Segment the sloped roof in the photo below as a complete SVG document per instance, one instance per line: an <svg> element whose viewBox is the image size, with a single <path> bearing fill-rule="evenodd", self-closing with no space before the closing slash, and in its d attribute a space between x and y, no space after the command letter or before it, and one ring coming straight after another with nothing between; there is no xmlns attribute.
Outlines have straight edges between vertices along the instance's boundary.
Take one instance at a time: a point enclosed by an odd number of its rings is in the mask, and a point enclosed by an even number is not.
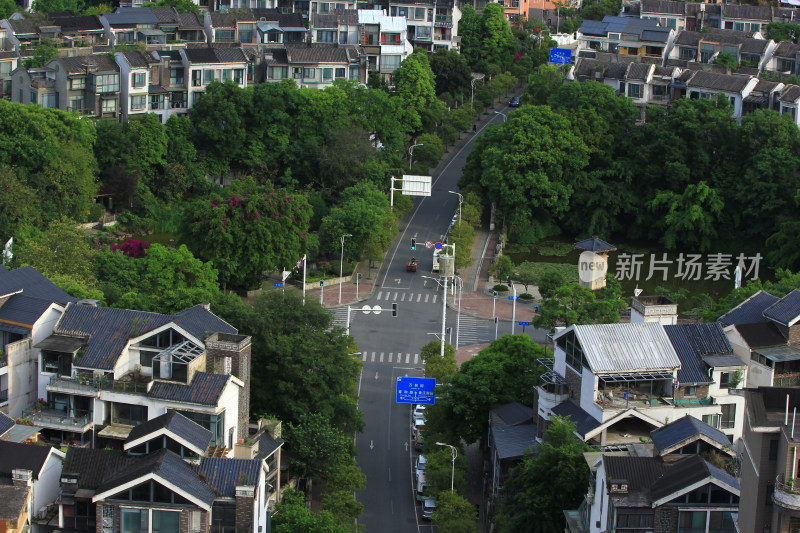
<svg viewBox="0 0 800 533"><path fill-rule="evenodd" d="M190 29L204 29L203 22L199 16L195 13L177 13L177 20L179 29L189 30Z"/></svg>
<svg viewBox="0 0 800 533"><path fill-rule="evenodd" d="M56 60L61 62L65 67L69 73L86 73L86 66L92 66L101 71L110 71L119 72L119 67L115 61L107 54L98 54L96 53L91 55L70 57L57 58Z"/></svg>
<svg viewBox="0 0 800 533"><path fill-rule="evenodd" d="M344 9L338 10L334 9L329 13L312 13L311 18L311 23L310 27L314 29L319 28L334 28L338 29L339 24L355 25L359 23L358 18L358 11L353 9Z"/></svg>
<svg viewBox="0 0 800 533"><path fill-rule="evenodd" d="M105 480L113 478L116 474L129 468L136 463L137 459L120 451L77 447L69 447L62 468L62 473L79 474L78 481L78 488L92 490L96 489L103 484Z"/></svg>
<svg viewBox="0 0 800 533"><path fill-rule="evenodd" d="M653 323L624 323L620 324L575 325L563 331L562 335L573 329L589 365L594 373L624 373L675 369L680 367L680 361L661 324Z"/></svg>
<svg viewBox="0 0 800 533"><path fill-rule="evenodd" d="M766 309L778 301L780 298L762 290L760 290L732 309L725 314L719 317L718 321L726 325L750 324L765 321L763 313ZM755 87L758 89L762 82Z"/></svg>
<svg viewBox="0 0 800 533"><path fill-rule="evenodd" d="M518 402L512 402L498 407L489 411L492 418L497 417L502 424L495 425L518 425L531 422L534 414L533 409Z"/></svg>
<svg viewBox="0 0 800 533"><path fill-rule="evenodd" d="M774 56L784 57L788 57L794 59L796 54L800 53L800 44L789 41L782 41L777 44L776 48L773 53Z"/></svg>
<svg viewBox="0 0 800 533"><path fill-rule="evenodd" d="M103 15L111 26L133 24L157 24L159 21L158 17L148 8L142 7L118 7L114 13L108 13Z"/></svg>
<svg viewBox="0 0 800 533"><path fill-rule="evenodd" d="M11 296L0 308L0 322L7 321L12 322L16 325L24 324L30 327L37 321L53 302L43 299L32 297L28 297L24 292Z"/></svg>
<svg viewBox="0 0 800 533"><path fill-rule="evenodd" d="M800 290L795 289L766 309L763 314L767 318L785 326L793 325L800 317Z"/></svg>
<svg viewBox="0 0 800 533"><path fill-rule="evenodd" d="M658 20L606 15L602 21L584 20L578 32L588 35L606 36L609 32L616 33L634 34L642 37L645 31L649 32L647 41L666 42L672 29L659 26Z"/></svg>
<svg viewBox="0 0 800 533"><path fill-rule="evenodd" d="M213 488L218 497L235 497L235 486L253 486L258 484L260 470L263 464L263 459L245 459L212 457L202 458L201 464L196 467L197 473L204 477L209 486Z"/></svg>
<svg viewBox="0 0 800 533"><path fill-rule="evenodd" d="M10 431L12 427L14 427L15 423L14 419L10 418L5 413L0 412L0 438L5 434Z"/></svg>
<svg viewBox="0 0 800 533"><path fill-rule="evenodd" d="M761 322L750 324L739 324L735 326L737 330L747 343L751 349L776 346L781 346L787 343L786 339L780 332L774 324L770 322Z"/></svg>
<svg viewBox="0 0 800 533"><path fill-rule="evenodd" d="M568 417L572 422L576 424L576 432L584 437L591 431L599 426L600 422L593 417L579 406L568 400L557 405L551 409L552 414L564 417Z"/></svg>
<svg viewBox="0 0 800 533"><path fill-rule="evenodd" d="M745 5L723 4L722 7L722 16L726 19L734 19L757 20L763 21L768 23L772 21L772 10L768 7Z"/></svg>
<svg viewBox="0 0 800 533"><path fill-rule="evenodd" d="M34 479L38 479L38 476L44 465L51 451L51 446L42 446L30 444L24 444L0 440L0 476L7 477L11 477L13 469L24 469L31 470Z"/></svg>
<svg viewBox="0 0 800 533"><path fill-rule="evenodd" d="M729 367L742 367L747 365L735 355L710 355L702 357L703 361L711 368Z"/></svg>
<svg viewBox="0 0 800 533"><path fill-rule="evenodd" d="M147 56L141 52L135 51L137 52L123 52L122 54L124 58L129 65L134 68L148 68L150 63Z"/></svg>
<svg viewBox="0 0 800 533"><path fill-rule="evenodd" d="M681 1L659 0L641 0L641 12L644 16L645 13L652 14L677 14L681 15L684 14L686 3Z"/></svg>
<svg viewBox="0 0 800 533"><path fill-rule="evenodd" d="M293 64L302 63L350 63L357 57L357 53L354 48L325 44L314 44L310 46L304 45L287 45L285 49L289 63Z"/></svg>
<svg viewBox="0 0 800 533"><path fill-rule="evenodd" d="M629 487L629 491L647 491L658 479L662 477L665 471L665 466L663 461L653 457L640 457L609 455L604 456L603 460L605 468L605 472L607 480L623 480L628 482Z"/></svg>
<svg viewBox="0 0 800 533"><path fill-rule="evenodd" d="M731 487L737 496L739 492L739 483L734 477L707 462L700 455L685 455L681 460L677 461L667 469L662 478L657 481L652 488L651 495L652 500L656 501L663 498L667 498L676 493L706 479L715 479Z"/></svg>
<svg viewBox="0 0 800 533"><path fill-rule="evenodd" d="M795 103L800 97L800 86L795 85L787 84L780 97L781 101L789 103Z"/></svg>
<svg viewBox="0 0 800 533"><path fill-rule="evenodd" d="M603 240L596 236L580 241L573 244L573 247L578 249L596 252L612 251L617 250L615 246ZM636 65L639 66L649 68L643 65ZM630 66L634 65L632 62Z"/></svg>
<svg viewBox="0 0 800 533"><path fill-rule="evenodd" d="M0 486L0 521L16 521L24 510L28 501L28 497L32 487L24 486L18 486L8 485L6 486Z"/></svg>
<svg viewBox="0 0 800 533"><path fill-rule="evenodd" d="M5 295L22 290L26 296L46 300L64 305L78 300L58 287L31 266L26 266L13 270L8 270L4 268L0 268L0 295Z"/></svg>
<svg viewBox="0 0 800 533"><path fill-rule="evenodd" d="M696 71L694 75L687 82L688 87L708 89L736 93L741 93L753 77L748 76L741 76L733 74L720 74L702 71Z"/></svg>
<svg viewBox="0 0 800 533"><path fill-rule="evenodd" d="M659 453L681 443L694 436L703 435L716 442L721 446L730 446L730 440L723 432L708 425L693 416L687 415L672 422L660 428L653 430L650 434L654 444Z"/></svg>
<svg viewBox="0 0 800 533"><path fill-rule="evenodd" d="M173 315L173 321L185 330L197 338L203 340L214 332L236 334L238 330L223 320L212 313L202 305L196 305Z"/></svg>
<svg viewBox="0 0 800 533"><path fill-rule="evenodd" d="M203 47L201 48L186 48L185 53L188 60L193 64L232 63L240 63L247 62L247 58L241 48L213 47Z"/></svg>
<svg viewBox="0 0 800 533"><path fill-rule="evenodd" d="M187 385L157 381L153 385L148 393L149 397L180 402L213 406L217 405L218 401L228 382L230 376L222 374L215 374L203 372L195 372L191 383Z"/></svg>
<svg viewBox="0 0 800 533"><path fill-rule="evenodd" d="M272 454L286 442L281 438L274 439L270 434L271 433L265 431L259 438L258 453L258 457L265 458Z"/></svg>
<svg viewBox="0 0 800 533"><path fill-rule="evenodd" d="M627 70L626 79L631 80L647 80L650 73L651 69L655 69L652 64L630 63Z"/></svg>
<svg viewBox="0 0 800 533"><path fill-rule="evenodd" d="M233 27L237 21L246 22L255 22L261 20L280 20L281 14L279 9L271 8L258 8L254 9L246 8L239 8L223 12L210 12L211 23L214 28L225 27Z"/></svg>
<svg viewBox="0 0 800 533"><path fill-rule="evenodd" d="M53 24L60 27L62 32L75 31L99 31L104 29L97 15L86 15L84 16L75 16L55 17L51 19Z"/></svg>
<svg viewBox="0 0 800 533"><path fill-rule="evenodd" d="M536 432L537 428L536 424L525 424L514 426L493 426L491 429L496 452L500 460L521 458L526 451L533 451L536 446Z"/></svg>
<svg viewBox="0 0 800 533"><path fill-rule="evenodd" d="M677 373L679 383L709 383L713 381L708 374L708 368L702 357L708 355L729 355L734 353L720 323L703 323L668 325L663 326L681 362L681 367Z"/></svg>
<svg viewBox="0 0 800 533"><path fill-rule="evenodd" d="M125 444L126 445L149 435L161 434L162 430L166 430L172 433L186 441L197 449L205 451L212 438L212 433L198 424L190 420L176 411L168 411L168 412L150 420L133 428L126 439Z"/></svg>
<svg viewBox="0 0 800 533"><path fill-rule="evenodd" d="M708 29L708 31L701 32L689 30L683 30L678 33L675 40L675 44L680 45L697 46L701 41L711 43L730 44L728 45L741 44L750 38L748 33L741 31L721 29Z"/></svg>

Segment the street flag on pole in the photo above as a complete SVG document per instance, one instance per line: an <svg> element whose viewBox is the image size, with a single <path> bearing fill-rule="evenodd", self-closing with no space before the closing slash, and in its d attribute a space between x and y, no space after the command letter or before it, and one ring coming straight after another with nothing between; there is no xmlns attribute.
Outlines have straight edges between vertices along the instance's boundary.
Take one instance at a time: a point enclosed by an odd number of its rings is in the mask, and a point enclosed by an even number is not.
<svg viewBox="0 0 800 533"><path fill-rule="evenodd" d="M301 268L304 264L306 260L306 254L304 254L302 258L296 263L296 267L297 269Z"/></svg>
<svg viewBox="0 0 800 533"><path fill-rule="evenodd" d="M2 263L5 264L13 259L13 254L11 250L13 243L13 235L6 243L2 253L3 258Z"/></svg>

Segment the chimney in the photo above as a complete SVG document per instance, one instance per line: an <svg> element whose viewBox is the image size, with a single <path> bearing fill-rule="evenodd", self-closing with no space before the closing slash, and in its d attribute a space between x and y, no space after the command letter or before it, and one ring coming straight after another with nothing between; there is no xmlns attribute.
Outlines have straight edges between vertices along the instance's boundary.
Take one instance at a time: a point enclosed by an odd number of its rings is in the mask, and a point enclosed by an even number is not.
<svg viewBox="0 0 800 533"><path fill-rule="evenodd" d="M250 380L251 337L243 335L222 333L214 333L206 339L206 372L233 375L244 383L244 387L240 390L239 399L239 409L237 423L237 438L246 439L248 435L249 416Z"/></svg>

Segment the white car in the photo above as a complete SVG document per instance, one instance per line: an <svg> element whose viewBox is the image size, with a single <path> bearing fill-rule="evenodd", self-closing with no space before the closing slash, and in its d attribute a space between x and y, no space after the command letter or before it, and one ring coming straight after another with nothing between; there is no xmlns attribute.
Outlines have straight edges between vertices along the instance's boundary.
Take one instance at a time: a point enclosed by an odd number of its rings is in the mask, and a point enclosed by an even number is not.
<svg viewBox="0 0 800 533"><path fill-rule="evenodd" d="M436 498L426 498L423 503L422 518L428 520L432 520L432 514L436 508Z"/></svg>
<svg viewBox="0 0 800 533"><path fill-rule="evenodd" d="M426 469L426 463L427 463L425 455L419 455L417 458L415 468L415 474L418 480L424 478Z"/></svg>
<svg viewBox="0 0 800 533"><path fill-rule="evenodd" d="M411 426L412 433L414 437L417 437L420 431L425 428L425 422L424 418L415 418Z"/></svg>
<svg viewBox="0 0 800 533"><path fill-rule="evenodd" d="M424 405L417 404L414 408L413 415L414 418L423 418L424 420L426 406Z"/></svg>

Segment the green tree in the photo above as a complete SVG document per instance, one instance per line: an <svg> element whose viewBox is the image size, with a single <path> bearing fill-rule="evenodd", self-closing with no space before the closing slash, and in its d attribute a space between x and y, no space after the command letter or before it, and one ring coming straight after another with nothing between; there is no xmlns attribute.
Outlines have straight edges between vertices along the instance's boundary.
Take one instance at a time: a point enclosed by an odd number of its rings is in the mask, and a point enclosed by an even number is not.
<svg viewBox="0 0 800 533"><path fill-rule="evenodd" d="M437 506L433 513L432 518L433 522L438 526L438 530L442 533L475 533L477 530L476 526L477 520L477 513L474 506L464 497L457 493L446 491L448 492L442 492L437 500Z"/></svg>
<svg viewBox="0 0 800 533"><path fill-rule="evenodd" d="M335 255L341 254L341 235L352 234L351 238L346 238L344 244L344 256L350 259L360 259L365 252L366 244L371 237L378 237L378 243L382 245L386 244L384 224L385 220L394 221L390 211L389 201L385 194L371 182L363 181L344 190L339 205L331 210L329 215L325 216L322 221L319 232L319 240L321 249Z"/></svg>
<svg viewBox="0 0 800 533"><path fill-rule="evenodd" d="M191 13L200 14L200 9L198 5L189 0L160 0L156 2L148 2L143 4L143 7L160 8L175 8L178 13Z"/></svg>
<svg viewBox="0 0 800 533"><path fill-rule="evenodd" d="M529 291L528 287L537 283L538 279L538 270L535 263L529 262L526 261L517 266L512 278L516 281L522 284L525 288L525 292L528 293Z"/></svg>
<svg viewBox="0 0 800 533"><path fill-rule="evenodd" d="M776 42L788 41L797 42L798 37L800 37L800 25L793 23L788 23L772 22L766 25L766 38L770 39Z"/></svg>
<svg viewBox="0 0 800 533"><path fill-rule="evenodd" d="M441 341L432 341L421 348L420 356L425 364L425 369L424 373L425 377L434 378L440 383L446 378L455 374L458 370L457 364L455 359L456 351L453 346L445 342L444 353L444 357L441 356Z"/></svg>
<svg viewBox="0 0 800 533"><path fill-rule="evenodd" d="M540 295L543 299L547 299L551 298L555 295L558 288L566 283L566 280L560 272L556 270L548 270L543 273L538 283L538 287Z"/></svg>
<svg viewBox="0 0 800 533"><path fill-rule="evenodd" d="M305 495L294 489L288 488L283 490L281 500L276 506L275 512L272 516L272 526L275 533L350 533L350 529L337 524L333 515L329 512L324 510L318 514L311 513L305 504Z"/></svg>
<svg viewBox="0 0 800 533"><path fill-rule="evenodd" d="M449 93L453 95L462 95L470 92L470 85L472 78L469 66L465 57L456 50L446 49L439 48L429 59L431 69L435 77L436 94L440 95L444 93Z"/></svg>
<svg viewBox="0 0 800 533"><path fill-rule="evenodd" d="M51 39L47 38L43 38L33 51L32 57L22 60L22 66L29 69L32 68L39 68L43 67L52 59L58 56L58 49Z"/></svg>
<svg viewBox="0 0 800 533"><path fill-rule="evenodd" d="M22 8L16 4L15 0L0 0L0 19L6 19L10 17L13 13L22 11Z"/></svg>
<svg viewBox="0 0 800 533"><path fill-rule="evenodd" d="M546 432L545 441L537 445L534 454L526 456L520 465L513 469L501 492L500 512L498 516L498 531L502 533L524 531L539 533L548 533L564 529L563 509L575 509L580 503L589 481L589 469L582 454L590 449L586 444L575 436L576 426L571 420L553 416Z"/></svg>
<svg viewBox="0 0 800 533"><path fill-rule="evenodd" d="M36 189L28 185L17 175L17 171L13 168L5 165L0 165L0 240L4 243L16 233L18 225L26 222L36 227L41 218L41 211L39 205L39 199Z"/></svg>
<svg viewBox="0 0 800 533"><path fill-rule="evenodd" d="M578 283L573 281L564 283L553 291L552 287L546 293L552 292L551 297L544 297L539 307L540 314L533 319L535 327L550 330L557 325L612 323L619 323L619 312L624 309L625 303L620 293L609 291L605 299L597 299L596 295L587 287L582 286Z"/></svg>
<svg viewBox="0 0 800 533"><path fill-rule="evenodd" d="M341 468L352 460L352 439L340 429L331 425L330 421L323 415L319 413L309 413L301 415L297 424L291 423L287 424L286 438L288 447L292 450L292 470L301 478L317 480L325 478L329 474Z"/></svg>
<svg viewBox="0 0 800 533"><path fill-rule="evenodd" d="M33 11L37 13L49 13L57 11L72 11L76 13L82 13L84 5L83 0L35 0L33 3Z"/></svg>
<svg viewBox="0 0 800 533"><path fill-rule="evenodd" d="M714 63L726 67L730 71L734 71L738 69L738 64L735 57L731 53L727 52L722 52L714 59Z"/></svg>
<svg viewBox="0 0 800 533"><path fill-rule="evenodd" d="M547 103L550 96L560 87L564 84L564 73L559 67L551 65L541 65L536 68L536 72L532 75L525 94L525 102L535 105L543 105Z"/></svg>
<svg viewBox="0 0 800 533"><path fill-rule="evenodd" d="M354 461L350 460L334 468L326 479L322 500L323 508L334 516L338 524L344 527L351 526L363 511L363 504L354 498L354 494L363 490L366 486L366 477Z"/></svg>
<svg viewBox="0 0 800 533"><path fill-rule="evenodd" d="M294 265L306 250L308 225L311 209L305 196L283 189L272 188L271 184L257 185L251 177L235 181L221 194L214 194L209 198L196 199L188 205L182 225L184 241L195 256L204 261L210 261L218 271L220 282L237 286L252 288L260 286L262 272L271 269L277 269Z"/></svg>
<svg viewBox="0 0 800 533"><path fill-rule="evenodd" d="M505 68L509 68L513 59L513 54L515 50L513 33L505 14L505 9L503 5L493 3L489 3L484 8L481 18L481 42L480 51L482 59L489 64L499 65Z"/></svg>
<svg viewBox="0 0 800 533"><path fill-rule="evenodd" d="M712 245L717 235L716 227L724 205L716 191L702 181L697 184L689 184L682 194L666 191L658 193L650 205L653 210L663 214L663 222L664 232L661 241L667 249L673 250L679 247L694 246L701 251L708 250Z"/></svg>
<svg viewBox="0 0 800 533"><path fill-rule="evenodd" d="M621 0L589 0L584 2L581 11L581 15L584 20L602 20L605 16L610 15L614 16L619 15L621 8Z"/></svg>
<svg viewBox="0 0 800 533"><path fill-rule="evenodd" d="M489 273L493 276L501 280L506 280L507 277L512 275L514 271L514 265L510 258L506 255L500 255L494 262L489 269Z"/></svg>
<svg viewBox="0 0 800 533"><path fill-rule="evenodd" d="M417 144L413 154L415 164L423 165L427 167L435 167L439 162L444 152L444 147L441 139L437 136L433 134L420 134L416 140Z"/></svg>
<svg viewBox="0 0 800 533"><path fill-rule="evenodd" d="M460 446L456 446L457 452L454 470L451 448L444 446L432 445L426 452L426 474L427 488L424 495L438 499L446 493L450 493L451 487L451 478L453 482L453 486L456 493L465 492L466 488L466 478L468 470L468 465L463 450ZM429 441L426 434L426 442Z"/></svg>
<svg viewBox="0 0 800 533"><path fill-rule="evenodd" d="M397 95L402 103L404 114L398 118L406 127L408 132L419 132L422 128L422 112L428 108L441 110L444 106L442 102L436 98L435 77L430 65L427 55L423 52L414 52L405 59L392 75Z"/></svg>

